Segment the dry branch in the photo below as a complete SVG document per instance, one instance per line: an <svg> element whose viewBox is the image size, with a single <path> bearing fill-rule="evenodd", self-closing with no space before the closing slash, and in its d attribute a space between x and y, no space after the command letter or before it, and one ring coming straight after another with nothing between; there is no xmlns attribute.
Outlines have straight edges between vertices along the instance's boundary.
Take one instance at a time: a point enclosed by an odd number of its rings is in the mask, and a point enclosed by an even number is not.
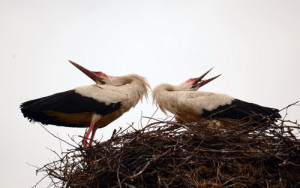
<svg viewBox="0 0 300 188"><path fill-rule="evenodd" d="M300 187L300 140L292 131L300 131L300 124L286 120L282 120L275 123L254 128L247 124L227 129L214 128L205 123L189 123L183 124L171 121L157 121L139 129L129 128L115 131L109 140L102 142L95 142L93 147L84 148L80 145L65 153L56 161L52 162L37 170L40 173L44 173L51 179L54 186L61 187Z"/></svg>

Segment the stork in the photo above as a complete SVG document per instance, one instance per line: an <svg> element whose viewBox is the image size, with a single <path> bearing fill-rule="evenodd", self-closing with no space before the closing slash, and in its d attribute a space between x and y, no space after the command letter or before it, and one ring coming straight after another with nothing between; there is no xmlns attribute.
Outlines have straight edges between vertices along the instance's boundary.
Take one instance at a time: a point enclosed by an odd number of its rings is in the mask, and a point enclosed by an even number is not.
<svg viewBox="0 0 300 188"><path fill-rule="evenodd" d="M183 83L178 85L173 85L164 83L159 85L154 88L152 94L154 103L165 113L168 111L175 115L175 120L183 122L191 122L208 121L209 125L226 128L250 121L255 123L252 125L258 125L259 123L274 122L276 119L281 117L277 109L262 106L240 100L225 94L201 91L196 91L201 87L220 76L219 75L203 81L203 78L213 69L210 69L200 77L189 79Z"/></svg>
<svg viewBox="0 0 300 188"><path fill-rule="evenodd" d="M74 127L89 127L84 136L82 142L84 147L87 147L87 140L92 131L92 134L89 143L91 147L96 130L109 124L118 118L124 113L137 104L144 96L147 97L147 92L150 87L145 78L136 74L131 74L123 76L110 76L102 72L93 72L71 61L68 61L97 83L93 85L83 86L70 90L33 100L28 101L21 104L20 108L25 118L29 118L29 121L39 122L45 125L50 124L59 126Z"/></svg>

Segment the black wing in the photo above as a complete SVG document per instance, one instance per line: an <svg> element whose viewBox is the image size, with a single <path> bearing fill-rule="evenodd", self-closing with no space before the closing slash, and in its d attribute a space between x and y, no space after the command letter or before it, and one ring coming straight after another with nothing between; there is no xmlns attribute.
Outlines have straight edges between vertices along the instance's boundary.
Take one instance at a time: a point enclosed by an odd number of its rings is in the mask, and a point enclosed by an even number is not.
<svg viewBox="0 0 300 188"><path fill-rule="evenodd" d="M260 122L268 119L272 121L273 121L277 118L281 118L281 115L277 112L279 112L279 110L274 108L265 107L252 103L250 103L236 99L234 99L230 105L224 105L217 108L211 111L204 110L202 116L206 118L226 118L239 120L243 119L248 120L252 120Z"/></svg>
<svg viewBox="0 0 300 188"><path fill-rule="evenodd" d="M36 121L40 122L44 124L52 124L66 126L71 126L62 122L58 122L54 117L47 116L44 112L48 111L59 112L68 114L72 114L86 112L94 112L103 116L117 110L121 107L121 102L113 103L108 105L103 102L100 102L90 97L83 96L75 92L75 90L71 90L59 93L58 93L45 97L33 100L28 101L21 104L20 108L24 116L30 120Z"/></svg>

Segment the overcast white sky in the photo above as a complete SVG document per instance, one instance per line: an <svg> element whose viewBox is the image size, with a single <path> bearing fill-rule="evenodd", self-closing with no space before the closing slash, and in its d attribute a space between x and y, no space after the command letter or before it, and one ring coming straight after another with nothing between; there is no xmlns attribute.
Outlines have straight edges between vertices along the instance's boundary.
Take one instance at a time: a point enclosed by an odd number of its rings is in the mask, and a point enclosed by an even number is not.
<svg viewBox="0 0 300 188"><path fill-rule="evenodd" d="M38 123L32 124L22 116L18 106L23 102L73 88L77 86L93 84L91 80L66 61L71 59L91 70L102 71L111 75L121 75L136 73L147 77L152 87L162 82L178 84L191 77L199 76L210 68L215 67L210 76L222 73L221 77L205 86L202 90L225 93L243 100L281 109L291 103L300 100L300 1L294 0L253 0L249 1L235 0L222 0L192 1L188 0L150 1L131 0L123 1L81 1L77 0L63 1L29 1L4 0L0 2L0 44L1 128L0 187L32 187L42 176L35 176L35 169L26 163L41 166L57 158L48 148L60 152L60 142L47 133ZM109 137L114 129L132 122L139 123L141 111L146 116L151 116L155 109L150 98L105 128L97 130L96 139ZM83 135L85 130L47 126L50 131L69 141L68 135L73 136L79 141L78 135ZM300 106L290 109L288 117L292 120L299 119ZM164 119L165 115L159 112L155 117Z"/></svg>

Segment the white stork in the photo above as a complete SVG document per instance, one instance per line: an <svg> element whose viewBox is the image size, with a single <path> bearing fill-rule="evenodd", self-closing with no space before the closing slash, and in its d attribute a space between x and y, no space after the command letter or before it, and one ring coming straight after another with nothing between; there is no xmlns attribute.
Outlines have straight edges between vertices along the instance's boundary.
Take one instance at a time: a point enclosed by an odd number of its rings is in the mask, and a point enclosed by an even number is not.
<svg viewBox="0 0 300 188"><path fill-rule="evenodd" d="M131 74L123 76L109 76L102 72L92 72L77 64L71 61L72 64L96 82L96 84L92 85L84 86L45 97L29 101L22 103L20 107L23 115L31 121L36 121L46 125L49 124L60 126L73 127L89 127L85 134L82 142L84 147L87 147L87 140L92 130L92 134L88 145L92 145L93 140L96 130L109 124L138 103L144 96L147 97L147 92L150 87L145 78L135 74Z"/></svg>
<svg viewBox="0 0 300 188"><path fill-rule="evenodd" d="M209 125L214 126L224 127L224 128L240 124L252 120L256 125L263 122L272 122L281 117L278 110L274 108L265 107L255 104L246 102L232 97L228 95L210 92L200 91L196 91L202 86L219 77L220 75L214 77L206 80L201 80L213 69L211 69L198 78L192 78L179 85L173 85L164 83L159 85L154 88L152 93L154 101L165 114L168 111L175 115L176 120L183 122L191 122L208 121Z"/></svg>

